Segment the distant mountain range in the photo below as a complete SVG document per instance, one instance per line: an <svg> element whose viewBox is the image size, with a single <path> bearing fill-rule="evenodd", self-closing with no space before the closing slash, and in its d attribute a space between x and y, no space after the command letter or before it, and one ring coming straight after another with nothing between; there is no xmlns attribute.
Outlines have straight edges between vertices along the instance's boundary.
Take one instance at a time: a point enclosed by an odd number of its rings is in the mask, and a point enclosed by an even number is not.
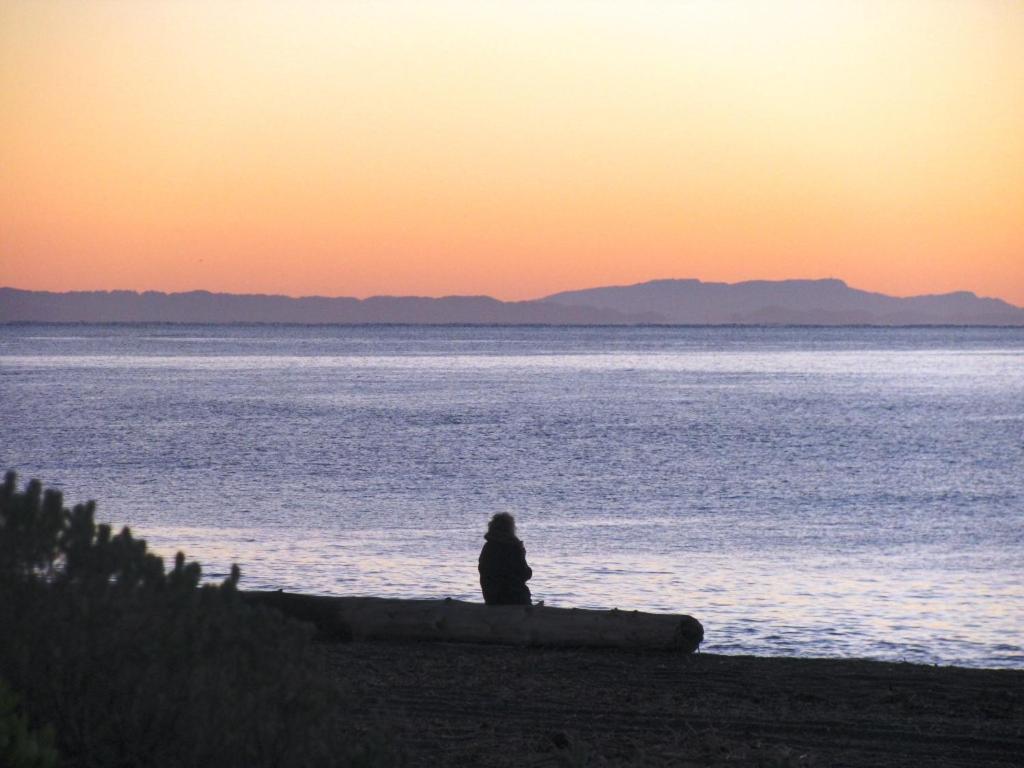
<svg viewBox="0 0 1024 768"><path fill-rule="evenodd" d="M559 293L543 299L542 303L556 303L563 306L586 306L628 314L644 312L659 315L663 322L674 324L894 325L1024 325L1024 309L998 299L979 297L967 291L901 298L856 289L837 279L764 281L751 281L736 283L709 283L692 280L657 280L630 286L597 288Z"/></svg>
<svg viewBox="0 0 1024 768"><path fill-rule="evenodd" d="M0 288L0 322L88 322L420 324L525 324L579 325L603 324L880 325L1024 325L1024 308L966 292L900 298L854 289L837 279L708 283L693 279L653 281L629 286L603 287L558 293L538 300L506 302L484 296L454 296L438 298L378 296L367 299L224 294L196 291L182 293L101 291L59 293Z"/></svg>

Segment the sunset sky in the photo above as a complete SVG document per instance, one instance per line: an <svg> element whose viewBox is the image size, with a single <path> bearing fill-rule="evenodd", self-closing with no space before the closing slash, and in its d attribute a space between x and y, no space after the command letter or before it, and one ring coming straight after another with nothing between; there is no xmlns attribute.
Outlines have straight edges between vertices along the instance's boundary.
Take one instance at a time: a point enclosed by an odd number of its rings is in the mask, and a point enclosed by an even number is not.
<svg viewBox="0 0 1024 768"><path fill-rule="evenodd" d="M49 290L125 288L336 295L484 293L507 299L535 297L566 289L674 276L726 281L834 276L860 288L902 295L966 289L1024 305L1024 2L945 1L669 2L287 2L4 0L0 5L0 285Z"/></svg>

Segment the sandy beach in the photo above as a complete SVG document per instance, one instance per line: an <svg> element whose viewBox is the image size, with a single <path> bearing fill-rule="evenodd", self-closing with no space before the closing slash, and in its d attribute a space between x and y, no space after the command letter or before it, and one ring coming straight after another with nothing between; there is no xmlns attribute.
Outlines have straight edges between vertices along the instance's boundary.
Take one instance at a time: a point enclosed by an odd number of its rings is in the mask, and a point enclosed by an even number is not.
<svg viewBox="0 0 1024 768"><path fill-rule="evenodd" d="M765 658L701 654L685 657L664 653L634 653L610 650L561 650L439 643L356 642L322 645L339 686L346 690L350 716L360 727L380 729L403 746L411 765L492 766L660 765L855 766L1020 766L1024 758L1024 671L972 669L852 660Z"/></svg>

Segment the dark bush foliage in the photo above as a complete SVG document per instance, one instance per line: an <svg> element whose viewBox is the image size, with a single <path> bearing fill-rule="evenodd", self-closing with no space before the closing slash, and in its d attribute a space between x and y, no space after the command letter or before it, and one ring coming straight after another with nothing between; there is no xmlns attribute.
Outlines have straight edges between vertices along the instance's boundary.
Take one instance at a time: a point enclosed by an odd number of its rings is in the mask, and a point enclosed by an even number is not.
<svg viewBox="0 0 1024 768"><path fill-rule="evenodd" d="M7 768L52 768L57 765L58 756L53 744L53 729L47 728L37 731L32 729L19 709L17 697L0 678L0 766Z"/></svg>
<svg viewBox="0 0 1024 768"><path fill-rule="evenodd" d="M0 674L17 693L32 724L52 724L63 766L291 766L392 764L395 758L380 746L385 741L358 737L341 721L338 689L329 683L307 625L288 620L271 609L246 603L237 592L238 569L221 585L200 585L200 567L179 554L171 571L126 528L113 536L109 526L95 524L93 502L65 510L61 494L32 481L19 494L14 473L7 473L0 494Z"/></svg>

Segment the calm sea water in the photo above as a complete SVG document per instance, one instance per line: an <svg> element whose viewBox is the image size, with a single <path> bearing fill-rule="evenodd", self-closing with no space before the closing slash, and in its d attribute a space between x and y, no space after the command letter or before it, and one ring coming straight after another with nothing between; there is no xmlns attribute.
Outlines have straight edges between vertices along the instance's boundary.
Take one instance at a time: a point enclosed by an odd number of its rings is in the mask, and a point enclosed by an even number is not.
<svg viewBox="0 0 1024 768"><path fill-rule="evenodd" d="M69 502L97 498L100 519L131 526L163 555L182 549L216 578L238 561L245 586L325 593L478 599L476 560L488 516L502 509L516 514L534 571L533 594L549 604L691 613L706 625L706 651L771 655L854 656L992 667L1024 667L1024 329L560 328L0 325L0 402L4 419L0 464L64 489Z"/></svg>

